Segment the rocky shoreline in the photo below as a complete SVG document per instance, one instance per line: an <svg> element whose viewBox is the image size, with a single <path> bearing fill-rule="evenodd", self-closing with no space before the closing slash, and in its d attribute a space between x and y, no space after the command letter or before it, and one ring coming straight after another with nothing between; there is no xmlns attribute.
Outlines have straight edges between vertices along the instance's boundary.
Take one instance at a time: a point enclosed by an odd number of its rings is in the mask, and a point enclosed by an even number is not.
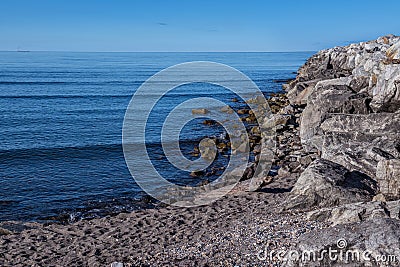
<svg viewBox="0 0 400 267"><path fill-rule="evenodd" d="M400 255L400 37L389 35L372 41L324 50L311 57L299 70L296 79L283 86L287 93L273 95L267 100L274 114L269 121L276 127L276 148L271 171L262 178L255 192L248 192L248 186L258 163L257 159L263 139L256 126L249 127L251 144L250 149L254 156L254 162L249 165L235 190L223 198L208 206L189 208L161 207L76 223L64 226L56 224L45 226L36 223L22 224L11 222L2 225L0 240L0 266L108 266L336 266L399 266ZM306 251L310 254L320 256L321 252L328 249L336 250L341 255L367 252L364 257L340 258L319 257L304 260L300 257L279 258L278 251L302 253ZM226 153L228 140L217 140L221 153ZM250 111L241 111L245 121L252 122Z"/></svg>

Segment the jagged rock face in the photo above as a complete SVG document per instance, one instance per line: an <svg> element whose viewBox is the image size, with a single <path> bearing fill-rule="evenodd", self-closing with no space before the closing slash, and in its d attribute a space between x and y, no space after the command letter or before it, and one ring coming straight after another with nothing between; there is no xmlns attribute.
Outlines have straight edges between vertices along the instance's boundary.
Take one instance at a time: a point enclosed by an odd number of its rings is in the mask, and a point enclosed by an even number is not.
<svg viewBox="0 0 400 267"><path fill-rule="evenodd" d="M362 201L370 201L376 192L376 183L369 177L358 172L353 172L340 165L330 161L319 159L311 164L300 176L291 192L291 196L284 209L307 209L315 207L328 207Z"/></svg>
<svg viewBox="0 0 400 267"><path fill-rule="evenodd" d="M393 257L390 262L383 263L379 260L383 255L387 256L391 255L400 256L400 237L398 233L400 232L400 221L395 219L385 218L387 219L376 219L359 223L346 224L315 231L302 235L293 249L299 253L308 252L312 252L311 255L315 255L322 260L313 260L304 261L300 259L289 260L286 266L344 266L388 266L398 266L398 261ZM346 251L355 252L360 252L359 257L355 254L354 258L350 257L345 257ZM329 257L328 253L321 255L322 250L329 250L337 257ZM366 257L361 256L364 251L368 253ZM341 250L344 254L339 254ZM336 253L332 252L336 249Z"/></svg>

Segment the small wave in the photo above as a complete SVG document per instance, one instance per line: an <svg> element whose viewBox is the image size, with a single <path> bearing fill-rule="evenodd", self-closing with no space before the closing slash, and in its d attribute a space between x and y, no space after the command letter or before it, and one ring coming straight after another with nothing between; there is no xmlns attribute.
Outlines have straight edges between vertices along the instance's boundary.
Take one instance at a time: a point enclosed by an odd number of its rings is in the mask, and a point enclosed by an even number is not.
<svg viewBox="0 0 400 267"><path fill-rule="evenodd" d="M117 144L102 144L71 147L73 146L67 147L38 148L18 149L6 149L0 150L0 160L31 159L31 158L38 159L42 159L69 158L85 158L97 156L106 156L104 152L112 153L114 152L118 152L122 154L123 151L121 142ZM147 149L161 148L161 142L147 142L146 145ZM181 140L179 144L184 145L192 144L196 142L196 140Z"/></svg>
<svg viewBox="0 0 400 267"><path fill-rule="evenodd" d="M98 98L132 98L133 94L126 94L102 95L97 95L0 95L0 99L34 99L38 100L43 99L75 99ZM225 93L226 92L190 92L185 96L217 96L215 95L222 96L229 95L229 92ZM164 98L177 97L181 97L183 93L176 93L172 92L163 96ZM147 96L151 97L152 96L158 96L158 94L150 93L143 96Z"/></svg>
<svg viewBox="0 0 400 267"><path fill-rule="evenodd" d="M92 219L97 218L124 213L145 209L156 208L159 203L158 201L149 196L144 194L140 192L137 192L138 198L127 197L123 197L105 200L103 201L89 201L84 203L84 207L79 208L62 210L58 210L54 211L54 215L36 218L39 220L37 221L50 222L54 222L63 224L67 224L76 222L82 220Z"/></svg>
<svg viewBox="0 0 400 267"><path fill-rule="evenodd" d="M0 99L74 99L93 98L128 98L133 96L131 95L3 95L5 96L0 96Z"/></svg>
<svg viewBox="0 0 400 267"><path fill-rule="evenodd" d="M8 206L18 203L18 201L10 200L0 200L0 207L3 206Z"/></svg>
<svg viewBox="0 0 400 267"><path fill-rule="evenodd" d="M130 86L140 84L144 82L145 81L97 81L93 82L93 81L88 82L76 81L0 81L0 85L91 85L95 85L99 86L104 85L123 85Z"/></svg>
<svg viewBox="0 0 400 267"><path fill-rule="evenodd" d="M0 81L0 85L40 85L57 84L67 84L71 82L67 82L51 81L43 81L39 82L27 81Z"/></svg>
<svg viewBox="0 0 400 267"><path fill-rule="evenodd" d="M0 150L0 160L3 159L10 160L19 159L36 158L41 159L63 157L79 157L77 158L86 157L102 151L115 152L122 151L122 144L100 144L98 145L81 146L73 147L64 147L42 148L16 149Z"/></svg>

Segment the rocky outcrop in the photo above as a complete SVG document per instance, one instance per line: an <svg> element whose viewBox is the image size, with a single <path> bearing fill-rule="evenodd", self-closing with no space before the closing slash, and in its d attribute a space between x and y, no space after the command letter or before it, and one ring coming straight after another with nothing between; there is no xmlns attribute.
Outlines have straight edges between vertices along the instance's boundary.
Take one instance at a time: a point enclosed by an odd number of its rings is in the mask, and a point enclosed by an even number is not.
<svg viewBox="0 0 400 267"><path fill-rule="evenodd" d="M285 86L291 105L304 107L301 117L299 134L304 151L318 150L321 158L340 164L350 171L357 171L366 175L378 182L383 195L390 199L399 199L398 164L400 156L400 36L388 35L372 41L324 50L311 57L299 70L296 79Z"/></svg>
<svg viewBox="0 0 400 267"><path fill-rule="evenodd" d="M400 37L390 35L372 41L324 50L311 57L299 70L295 80L284 86L291 106L304 109L300 117L299 137L304 153L314 151L320 158L311 163L301 174L290 193L287 201L284 205L284 210L306 211L305 215L308 220L326 223L331 227L301 235L293 249L298 252L307 252L306 256L314 255L321 256L321 252L328 249L336 250L342 254L367 251L370 257L353 260L343 260L326 257L305 261L301 259L289 260L287 266L398 266L400 258L400 72Z"/></svg>
<svg viewBox="0 0 400 267"><path fill-rule="evenodd" d="M299 70L296 79L284 86L291 106L304 108L300 120L299 138L304 151L316 151L320 158L311 163L301 174L291 191L284 210L296 209L305 212L306 219L330 224L331 227L302 235L294 247L296 251L306 251L317 254L328 248L336 249L345 253L350 250L370 252L370 259L360 259L356 261L345 262L328 258L305 262L298 259L289 262L289 266L381 266L385 265L398 266L400 258L400 172L400 37L389 35L376 40L321 51L309 59ZM383 262L379 260L382 255L395 255L394 262ZM340 237L346 241L345 247L339 248L337 241Z"/></svg>

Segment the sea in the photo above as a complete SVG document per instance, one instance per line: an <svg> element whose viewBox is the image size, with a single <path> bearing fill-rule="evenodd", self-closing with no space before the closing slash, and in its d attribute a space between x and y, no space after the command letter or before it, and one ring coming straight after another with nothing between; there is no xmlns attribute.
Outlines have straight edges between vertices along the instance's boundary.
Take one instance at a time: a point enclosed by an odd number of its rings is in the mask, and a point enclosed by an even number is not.
<svg viewBox="0 0 400 267"><path fill-rule="evenodd" d="M180 63L196 61L209 61L225 64L237 69L252 79L265 95L281 91L284 81L294 78L299 68L314 52L266 53L118 53L54 52L0 52L0 221L58 221L69 222L150 207L153 202L134 181L125 162L122 146L122 128L126 110L131 99L138 87L153 75L166 68ZM230 91L207 84L186 84L170 92L159 101L149 117L146 145L154 165L171 181L178 184L191 185L201 182L200 178L178 170L167 161L160 145L160 130L162 120L172 109L187 99L198 97L212 97L231 105L236 105L230 100L236 96ZM193 148L193 142L205 136L211 136L223 133L221 127L207 127L196 119L184 126L180 134L180 143L183 151L188 154Z"/></svg>

